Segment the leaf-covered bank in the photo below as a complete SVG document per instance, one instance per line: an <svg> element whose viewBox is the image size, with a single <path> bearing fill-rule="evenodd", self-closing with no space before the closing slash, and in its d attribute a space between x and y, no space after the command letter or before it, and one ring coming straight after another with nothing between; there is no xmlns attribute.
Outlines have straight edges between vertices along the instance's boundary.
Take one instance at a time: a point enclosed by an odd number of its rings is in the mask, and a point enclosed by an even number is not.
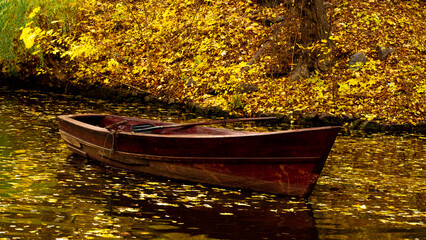
<svg viewBox="0 0 426 240"><path fill-rule="evenodd" d="M50 5L41 0L26 11L24 25L17 29L12 48L20 51L12 65L1 56L3 74L10 74L10 66L16 66L21 77L38 75L45 79L50 79L53 85L69 83L96 86L103 86L150 92L160 99L183 103L192 102L204 107L218 107L235 114L251 116L261 113L275 113L287 116L290 122L295 121L301 116L311 116L312 121L335 117L360 125L359 119L372 122L419 125L425 121L426 111L426 61L424 57L426 42L426 3L422 1L375 1L352 1L332 0L327 5L328 18L331 25L331 38L334 43L332 51L336 61L331 69L295 81L289 76L294 65L294 56L304 46L293 46L298 36L299 16L290 3L283 1L176 0L122 1L106 1L80 0L70 1L67 13L70 17L65 19L59 14L52 18ZM347 68L349 59L354 53L364 53L366 61L362 68L355 70ZM378 49L381 45L396 50L384 59L378 55ZM310 48L321 47L321 43L314 43Z"/></svg>

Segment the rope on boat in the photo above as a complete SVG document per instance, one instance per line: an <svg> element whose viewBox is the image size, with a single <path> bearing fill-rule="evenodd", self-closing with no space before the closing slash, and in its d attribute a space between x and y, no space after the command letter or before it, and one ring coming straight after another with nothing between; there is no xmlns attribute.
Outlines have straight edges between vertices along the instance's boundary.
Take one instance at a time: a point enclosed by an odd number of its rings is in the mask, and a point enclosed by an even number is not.
<svg viewBox="0 0 426 240"><path fill-rule="evenodd" d="M104 141L104 145L102 151L102 156L106 156L105 152L106 146L107 141L109 136L111 136L112 137L111 148L109 151L108 158L111 158L111 156L114 150L115 140L115 136L116 130L114 129L108 129L109 131L109 135L108 133Z"/></svg>
<svg viewBox="0 0 426 240"><path fill-rule="evenodd" d="M118 133L119 131L118 126L122 125L127 123L127 120L125 120L107 126L105 127L110 133L106 136L103 149L107 149L106 148L106 145L108 137L111 135L112 139L111 146L108 156L109 160L111 157L111 156L115 150L116 138L118 138ZM102 153L104 153L103 156L105 156L105 152ZM102 150L104 151L106 150Z"/></svg>

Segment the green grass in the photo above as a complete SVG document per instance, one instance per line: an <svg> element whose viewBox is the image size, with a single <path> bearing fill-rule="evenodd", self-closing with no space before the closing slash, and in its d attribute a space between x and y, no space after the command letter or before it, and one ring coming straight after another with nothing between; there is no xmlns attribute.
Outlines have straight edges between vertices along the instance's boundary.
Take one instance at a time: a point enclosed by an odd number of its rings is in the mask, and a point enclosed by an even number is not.
<svg viewBox="0 0 426 240"><path fill-rule="evenodd" d="M28 10L32 5L25 2L26 1L14 0L3 0L0 4L0 62L4 65L12 65L16 64L17 58L16 53L14 49L15 45L14 43L19 35L19 28L25 25L25 15Z"/></svg>

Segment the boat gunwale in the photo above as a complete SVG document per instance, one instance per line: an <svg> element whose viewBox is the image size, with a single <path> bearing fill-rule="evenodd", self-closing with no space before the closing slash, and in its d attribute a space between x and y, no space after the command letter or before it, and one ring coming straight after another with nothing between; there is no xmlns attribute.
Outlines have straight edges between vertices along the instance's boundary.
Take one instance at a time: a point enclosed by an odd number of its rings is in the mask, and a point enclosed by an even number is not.
<svg viewBox="0 0 426 240"><path fill-rule="evenodd" d="M133 132L129 131L118 131L117 133L125 135L133 136L167 138L229 138L252 137L267 136L284 134L289 133L302 133L308 131L312 131L329 130L334 129L341 128L341 126L325 126L321 127L315 127L295 129L274 131L272 132L261 132L239 131L234 130L225 128L222 130L228 131L234 134L216 134L218 135L210 134L172 134L168 135L164 134L140 133ZM95 131L106 133L110 133L112 132L104 127L97 126L75 119L75 117L91 117L112 116L121 118L124 120L129 119L140 120L144 119L133 117L122 117L117 115L99 114L72 114L68 115L59 115L58 118L71 123L75 125ZM173 124L175 123L155 120L151 120L160 123ZM201 128L205 128L222 129L213 127L206 127L202 126Z"/></svg>

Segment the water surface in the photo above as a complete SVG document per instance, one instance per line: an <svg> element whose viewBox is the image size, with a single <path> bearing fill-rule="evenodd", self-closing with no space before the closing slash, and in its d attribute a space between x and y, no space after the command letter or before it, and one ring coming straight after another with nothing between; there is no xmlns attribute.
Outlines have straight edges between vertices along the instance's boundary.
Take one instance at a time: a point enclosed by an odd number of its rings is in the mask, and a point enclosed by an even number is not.
<svg viewBox="0 0 426 240"><path fill-rule="evenodd" d="M56 116L61 114L88 113L103 113L143 117L173 121L177 122L196 117L178 111L132 103L120 104L74 96L30 91L16 91L3 88L0 93L0 239L203 239L359 239L424 239L426 235L425 226L426 213L425 136L388 136L383 134L366 136L339 136L312 196L307 200L193 184L140 175L98 164L71 154L59 137ZM227 127L250 129L264 131L269 128L250 124L234 124Z"/></svg>

